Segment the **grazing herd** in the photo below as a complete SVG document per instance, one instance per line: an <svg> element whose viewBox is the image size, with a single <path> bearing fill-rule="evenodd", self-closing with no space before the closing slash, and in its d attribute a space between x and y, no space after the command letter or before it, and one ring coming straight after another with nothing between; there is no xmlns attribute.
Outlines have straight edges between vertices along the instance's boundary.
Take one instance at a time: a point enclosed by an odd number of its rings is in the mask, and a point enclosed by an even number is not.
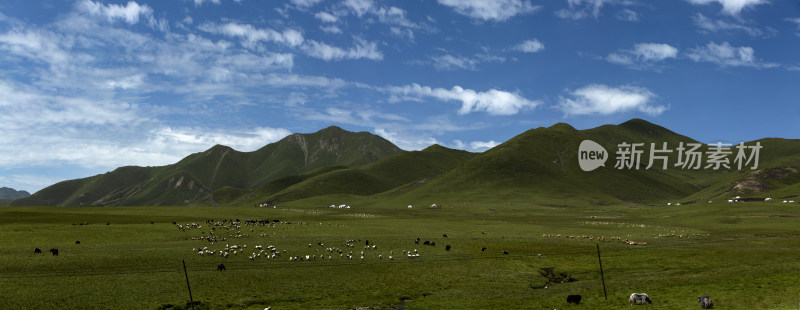
<svg viewBox="0 0 800 310"><path fill-rule="evenodd" d="M220 241L225 241L229 238L249 237L249 234L242 234L241 231L249 226L274 227L283 224L293 224L289 222L281 222L277 220L261 220L241 221L237 219L220 221L208 220L204 223L210 227L203 229L203 224L193 223L184 225L173 222L179 230L186 232L190 230L201 230L202 238L193 237L192 240L200 240L209 242L213 245ZM333 246L325 247L324 243L320 241L314 245L310 243L303 247L309 249L311 254L289 255L288 259L292 262L298 261L331 260L338 254L339 258L351 260L356 257L364 261L369 252L378 250L378 244L365 239L363 250L355 254L353 250L343 250L342 248L356 248L356 242L361 242L361 239L351 239L341 243L341 248ZM247 244L226 244L224 248L217 250L213 250L206 247L191 249L200 256L218 256L225 259L232 255L245 255L252 261L261 258L274 259L282 254L286 254L287 250L278 250L275 245L255 245L252 251L247 251ZM634 293L629 296L629 304L634 305L653 304L651 299L646 293ZM697 301L702 309L712 309L714 305L710 296L699 296ZM403 255L410 259L420 259L420 252L416 249L411 250L402 250ZM566 300L568 304L580 305L583 296L574 294L567 296ZM377 253L372 255L382 261L386 254L388 260L395 260L395 251L391 250L386 253ZM421 241L421 238L416 238L413 244L435 247L435 242L428 240ZM221 262L217 264L217 271L226 271L226 265ZM51 256L58 256L60 251L56 248L50 248ZM451 251L454 247L449 244L444 246L444 251ZM34 249L34 254L41 254L42 250L38 247ZM612 241L617 239L630 244L629 240L612 237ZM561 237L561 235L546 235L542 237ZM484 252L488 249L483 245L480 252ZM509 251L503 250L501 254L508 255ZM597 240L603 240L606 238L600 235ZM537 254L537 259L542 259L542 254ZM443 234L441 238L448 238L448 234ZM259 237L268 237L265 233ZM309 225L302 223L294 223L302 225ZM576 238L571 236L564 236L568 238ZM79 240L75 244L82 244ZM594 238L582 236L582 238ZM283 239L287 239L284 234ZM251 228L251 232L255 231Z"/></svg>
<svg viewBox="0 0 800 310"><path fill-rule="evenodd" d="M59 254L59 250L56 248L52 248L48 251L53 255L51 256L58 256ZM37 247L38 248L34 248L34 254L42 254L42 250L41 249ZM78 241L76 244L80 244Z"/></svg>

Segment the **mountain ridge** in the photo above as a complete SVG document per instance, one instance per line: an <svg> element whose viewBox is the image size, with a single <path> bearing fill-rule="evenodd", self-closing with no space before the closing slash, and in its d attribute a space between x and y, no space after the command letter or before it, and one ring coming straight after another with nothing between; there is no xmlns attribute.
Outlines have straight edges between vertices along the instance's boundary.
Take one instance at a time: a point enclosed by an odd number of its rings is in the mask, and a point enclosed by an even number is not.
<svg viewBox="0 0 800 310"><path fill-rule="evenodd" d="M632 119L617 125L604 125L579 131L566 122L530 129L482 153L471 153L434 144L420 151L403 151L389 141L367 132L349 132L334 125L310 134L293 134L252 152L240 152L223 145L216 145L205 151L192 154L171 165L160 167L121 167L102 175L61 182L11 204L18 205L256 205L303 201L317 201L319 197L347 196L390 201L472 200L531 200L597 204L632 203L652 203L662 201L700 201L724 196L758 194L795 195L800 191L800 140L768 138L752 141L747 144L760 143L766 151L761 154L759 170L731 170L689 169L674 164L678 161L677 146L698 143L693 139L642 119ZM592 140L604 147L609 153L604 167L588 172L578 168L578 145L584 140ZM639 169L617 169L612 155L623 143L640 143L642 152ZM664 159L649 170L649 150L665 147L671 149Z"/></svg>

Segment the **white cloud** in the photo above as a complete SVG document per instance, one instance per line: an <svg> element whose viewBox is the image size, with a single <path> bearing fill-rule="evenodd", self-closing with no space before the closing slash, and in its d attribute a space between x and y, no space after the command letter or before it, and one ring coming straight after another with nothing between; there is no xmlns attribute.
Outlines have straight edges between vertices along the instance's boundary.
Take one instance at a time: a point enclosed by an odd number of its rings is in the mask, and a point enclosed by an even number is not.
<svg viewBox="0 0 800 310"><path fill-rule="evenodd" d="M314 15L316 18L323 22L329 23L333 23L338 21L337 17L331 14L326 12L320 11Z"/></svg>
<svg viewBox="0 0 800 310"><path fill-rule="evenodd" d="M91 15L105 17L110 22L120 19L129 24L134 24L138 23L140 16L152 18L153 13L153 9L146 5L140 5L133 1L129 1L126 6L114 4L104 5L98 2L97 3L90 0L84 0L78 3L80 7Z"/></svg>
<svg viewBox="0 0 800 310"><path fill-rule="evenodd" d="M797 30L796 35L799 36L800 36L800 18L788 18L784 19L788 22L789 22L793 23L797 25Z"/></svg>
<svg viewBox="0 0 800 310"><path fill-rule="evenodd" d="M607 115L627 112L632 110L636 110L651 115L659 115L665 111L668 107L657 105L652 105L651 102L656 95L645 88L630 86L623 86L615 88L600 84L592 84L571 92L571 98L561 97L557 107L567 115L587 115L596 114Z"/></svg>
<svg viewBox="0 0 800 310"><path fill-rule="evenodd" d="M466 57L456 56L445 54L447 55L433 56L430 57L433 62L434 67L438 70L455 70L459 69L468 70L476 70L477 68L478 61L474 59Z"/></svg>
<svg viewBox="0 0 800 310"><path fill-rule="evenodd" d="M521 52L530 53L535 53L545 49L545 45L536 39L530 39L532 40L527 40L522 42L514 47L513 49Z"/></svg>
<svg viewBox="0 0 800 310"><path fill-rule="evenodd" d="M103 88L118 89L124 89L122 90L132 89L136 88L143 84L144 74L136 74L134 75L114 80L108 80L104 82L99 84L98 86Z"/></svg>
<svg viewBox="0 0 800 310"><path fill-rule="evenodd" d="M344 32L338 27L334 25L329 25L331 26L320 26L320 29L325 32L327 33L336 34L340 34Z"/></svg>
<svg viewBox="0 0 800 310"><path fill-rule="evenodd" d="M706 5L714 2L719 3L722 7L722 11L726 14L734 16L738 15L742 10L746 8L769 3L765 0L687 0L691 3L697 5Z"/></svg>
<svg viewBox="0 0 800 310"><path fill-rule="evenodd" d="M469 146L471 150L477 150L475 151L482 150L480 151L490 149L500 144L501 143L499 143L495 141L492 140L488 141L476 141L470 142Z"/></svg>
<svg viewBox="0 0 800 310"><path fill-rule="evenodd" d="M415 29L421 28L421 26L411 21L406 18L406 11L400 8L392 6L393 7L382 7L374 9L374 13L378 18L380 22L390 25L394 25L404 27L404 28Z"/></svg>
<svg viewBox="0 0 800 310"><path fill-rule="evenodd" d="M756 37L769 36L774 34L776 31L770 28L766 31L763 31L757 27L747 26L743 24L735 22L728 22L721 20L713 20L699 13L692 17L695 24L703 33L714 33L722 31L745 31L748 35Z"/></svg>
<svg viewBox="0 0 800 310"><path fill-rule="evenodd" d="M253 129L237 131L233 130L214 130L206 128L194 128L186 127L176 128L166 127L154 131L149 141L157 145L177 144L187 148L201 149L218 144L229 146L239 151L249 152L254 151L266 145L278 141L292 133L288 130L281 128L257 127Z"/></svg>
<svg viewBox="0 0 800 310"><path fill-rule="evenodd" d="M372 0L346 0L342 2L344 6L351 10L359 17L361 17L372 9L374 4Z"/></svg>
<svg viewBox="0 0 800 310"><path fill-rule="evenodd" d="M268 28L260 29L248 24L231 23L221 24L207 23L200 26L199 29L210 33L221 34L232 37L241 37L246 41L248 46L251 46L255 43L262 41L274 42L279 43L293 47L297 46L303 43L304 39L301 32L293 29L286 29L281 32Z"/></svg>
<svg viewBox="0 0 800 310"><path fill-rule="evenodd" d="M769 68L777 66L776 64L766 63L756 58L755 53L753 48L747 46L735 47L726 41L721 44L711 42L703 47L697 47L690 50L687 56L696 62L710 62L725 67L732 67L741 66L759 68Z"/></svg>
<svg viewBox="0 0 800 310"><path fill-rule="evenodd" d="M35 30L21 30L13 29L6 33L0 34L0 50L19 56L36 61L40 61L50 65L61 66L66 65L70 62L77 60L74 55L70 55L60 43L66 39L61 36L50 32Z"/></svg>
<svg viewBox="0 0 800 310"><path fill-rule="evenodd" d="M433 88L416 84L399 87L396 86L387 88L389 92L397 96L401 96L405 100L421 100L422 97L430 97L444 101L456 101L461 102L461 107L458 111L459 114L467 114L473 112L485 112L491 115L513 115L518 113L523 110L532 109L541 104L540 101L526 99L518 94L494 89L480 93L470 89L465 89L459 86L455 86L451 89Z"/></svg>
<svg viewBox="0 0 800 310"><path fill-rule="evenodd" d="M626 21L635 22L640 20L639 15L638 13L632 10L628 9L623 9L617 13L615 17L619 20Z"/></svg>
<svg viewBox="0 0 800 310"><path fill-rule="evenodd" d="M383 55L377 48L377 44L373 42L369 42L362 39L356 38L357 44L356 46L346 50L339 47L332 46L325 43L309 40L301 47L307 55L316 58L322 59L326 61L338 61L348 59L357 59L382 60Z"/></svg>
<svg viewBox="0 0 800 310"><path fill-rule="evenodd" d="M532 13L537 11L542 7L532 5L530 1L524 0L438 0L438 3L452 8L458 13L476 19L483 21L491 21L500 22L505 21L515 16L525 14Z"/></svg>
<svg viewBox="0 0 800 310"><path fill-rule="evenodd" d="M219 4L222 2L219 0L193 0L194 3L197 8L197 6L201 6L205 3Z"/></svg>
<svg viewBox="0 0 800 310"><path fill-rule="evenodd" d="M299 7L308 8L317 4L321 2L323 0L291 0L290 2L295 5Z"/></svg>
<svg viewBox="0 0 800 310"><path fill-rule="evenodd" d="M562 9L555 12L556 16L565 19L571 19L576 20L585 18L591 15L596 19L600 16L600 10L604 4L611 2L610 0L567 0L569 8L567 9Z"/></svg>
<svg viewBox="0 0 800 310"><path fill-rule="evenodd" d="M612 63L623 65L637 69L642 69L655 68L654 66L658 63L670 58L677 58L678 53L678 49L667 44L659 43L640 43L635 45L633 49L625 50L610 54L606 58L606 60Z"/></svg>
<svg viewBox="0 0 800 310"><path fill-rule="evenodd" d="M413 41L415 37L414 33L412 30L403 28L395 27L391 26L393 27L390 27L390 32L394 35L401 38L406 38Z"/></svg>
<svg viewBox="0 0 800 310"><path fill-rule="evenodd" d="M393 143L401 149L410 151L413 150L421 150L434 144L441 144L437 139L423 134L418 134L402 133L381 128L375 128L374 133Z"/></svg>

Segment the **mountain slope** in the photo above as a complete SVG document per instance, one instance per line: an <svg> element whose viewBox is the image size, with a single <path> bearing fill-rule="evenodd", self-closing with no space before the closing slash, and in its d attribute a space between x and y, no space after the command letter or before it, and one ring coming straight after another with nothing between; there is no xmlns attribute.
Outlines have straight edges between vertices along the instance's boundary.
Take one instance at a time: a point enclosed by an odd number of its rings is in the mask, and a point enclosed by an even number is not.
<svg viewBox="0 0 800 310"><path fill-rule="evenodd" d="M697 141L643 120L634 119L619 125L608 125L586 130L577 130L567 124L557 124L547 128L538 128L527 131L466 162L462 165L410 192L394 195L395 199L432 202L439 201L537 201L551 203L586 202L596 204L604 204L624 202L648 202L696 200L724 195L752 172L745 170L682 169L676 166L678 154L674 151L668 155L668 169L661 169L662 160L655 160L652 169L645 169L649 164L650 143L658 150L667 142L668 148L674 150L681 143L696 143ZM764 148L762 152L761 167L787 167L785 175L770 181L776 191L796 185L798 178L796 173L800 160L800 140L786 140L765 139L759 140ZM594 140L606 149L609 157L604 166L589 172L581 170L578 165L578 147L583 140ZM640 169L615 169L617 147L622 143L643 143ZM745 144L753 145L755 141Z"/></svg>
<svg viewBox="0 0 800 310"><path fill-rule="evenodd" d="M31 195L27 191L19 190L19 191L11 188L5 187L0 187L0 206L7 205L12 201L16 199L25 198Z"/></svg>
<svg viewBox="0 0 800 310"><path fill-rule="evenodd" d="M260 188L246 201L254 204L264 202L277 203L305 198L335 194L369 196L393 189L414 182L423 182L428 179L442 174L458 166L467 160L479 155L474 153L446 148L438 145L433 145L421 151L404 152L387 157L369 164L350 168L344 167L331 167L308 174L280 179L266 184Z"/></svg>
<svg viewBox="0 0 800 310"><path fill-rule="evenodd" d="M519 202L562 205L576 203L602 205L630 202L639 203L693 202L742 196L754 199L761 197L788 197L800 194L800 140L767 138L746 143L749 147L759 143L762 147L757 169L751 169L752 163L742 169L708 169L703 161L699 170L679 165L679 146L687 147L697 141L641 119L633 119L618 125L606 125L580 131L564 123L529 130L483 153L470 153L435 145L420 151L404 152L386 140L368 133L352 133L332 126L312 134L294 134L253 152L240 152L221 145L188 156L175 164L161 167L122 167L106 174L58 183L25 198L14 201L14 205L212 205L220 204L253 205L306 200L310 203L335 203L335 196L402 204L421 204L461 202ZM583 171L578 164L578 147L584 139L594 141L607 150L605 165L592 171ZM617 169L618 151L627 144L636 144L641 153L638 169ZM666 160L654 158L651 169L650 151L664 148L664 142L667 149ZM700 153L707 160L707 146L702 146Z"/></svg>
<svg viewBox="0 0 800 310"><path fill-rule="evenodd" d="M158 205L217 204L213 192L223 188L253 188L280 178L305 173L322 167L334 165L358 165L368 163L402 151L390 142L380 137L364 132L357 133L349 132L337 127L329 127L312 134L294 134L253 152L240 152L226 146L217 145L203 152L192 154L174 164L161 167L122 167L108 173L87 178L60 182L44 189L29 197L12 201L13 205L79 206L134 205Z"/></svg>

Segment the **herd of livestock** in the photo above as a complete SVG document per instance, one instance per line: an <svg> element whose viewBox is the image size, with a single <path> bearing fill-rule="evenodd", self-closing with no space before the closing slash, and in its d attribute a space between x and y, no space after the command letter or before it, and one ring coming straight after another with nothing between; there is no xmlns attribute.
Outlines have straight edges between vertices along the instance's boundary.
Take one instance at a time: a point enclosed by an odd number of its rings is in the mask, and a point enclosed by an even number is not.
<svg viewBox="0 0 800 310"><path fill-rule="evenodd" d="M391 250L387 253L379 251L378 245L368 240L363 241L363 249L361 239L350 239L343 242L338 246L327 246L322 242L310 243L306 245L307 253L287 253L286 249L281 250L274 245L255 245L250 248L244 243L238 244L227 243L212 250L208 246L192 248L192 252L200 256L227 258L238 255L247 256L249 260L266 259L277 259L282 256L286 256L290 262L342 259L352 260L356 258L363 261L369 257L375 257L379 260L393 260L403 257L410 259L418 259L422 256L417 248L402 250L402 255ZM237 219L215 221L211 219L202 223L174 224L181 232L188 232L194 230L200 230L202 236L190 238L195 241L205 241L213 247L216 243L250 236L246 231L255 232L255 228L272 228L282 225L310 225L309 223L295 222L284 222L266 219L241 221ZM634 305L652 304L650 297L644 293L632 293L629 298L629 304ZM712 299L708 296L701 296L697 298L702 309L709 309L713 307ZM436 242L417 238L413 241L415 245L435 247ZM580 304L582 295L569 295L566 300L568 304ZM226 270L224 263L217 263L217 270L222 271ZM590 238L605 241L605 237L580 236L580 238ZM56 247L49 250L53 256L58 256L59 251ZM42 254L41 248L34 248L34 254ZM630 244L629 240L611 237L611 241L617 239ZM561 237L561 234L551 235L546 234L542 237ZM444 247L445 251L450 251L453 247L449 244ZM268 234L258 233L258 237L268 237ZM542 254L537 254L538 259L542 259ZM486 251L486 247L481 247L482 252ZM447 234L443 234L442 238L448 238ZM644 243L634 243L634 245L644 245ZM577 238L574 236L564 236L568 238ZM286 235L282 235L281 239L286 239ZM508 250L501 253L508 255ZM80 245L80 240L75 242Z"/></svg>

